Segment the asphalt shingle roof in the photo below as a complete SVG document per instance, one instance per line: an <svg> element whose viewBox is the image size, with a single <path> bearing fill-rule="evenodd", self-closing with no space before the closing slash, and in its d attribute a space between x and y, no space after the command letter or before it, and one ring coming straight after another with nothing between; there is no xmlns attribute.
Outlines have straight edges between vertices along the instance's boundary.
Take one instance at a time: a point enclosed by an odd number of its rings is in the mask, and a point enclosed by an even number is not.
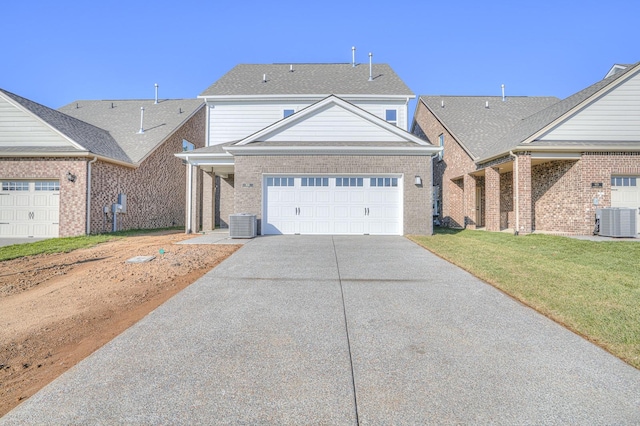
<svg viewBox="0 0 640 426"><path fill-rule="evenodd" d="M3 93L54 128L75 142L83 147L88 151L98 155L104 156L121 161L130 162L130 158L118 144L114 138L105 130L45 106L7 91L0 89ZM80 150L69 150L68 148L64 151L77 152L83 152ZM24 151L28 148L20 148ZM28 150L33 151L30 147Z"/></svg>
<svg viewBox="0 0 640 426"><path fill-rule="evenodd" d="M450 131L453 135L468 151L476 159L481 158L488 144L496 138L501 138L511 130L513 126L526 117L559 101L556 97L507 97L503 102L501 97L489 96L420 96L420 101L426 104L429 108Z"/></svg>
<svg viewBox="0 0 640 426"><path fill-rule="evenodd" d="M521 120L500 138L496 138L493 143L486 144L483 149L479 154L480 158L489 158L499 154L515 147L559 118L595 94L602 89L631 72L639 72L640 70L636 65L629 67L582 90L564 99Z"/></svg>
<svg viewBox="0 0 640 426"><path fill-rule="evenodd" d="M265 95L363 95L388 95L415 96L388 64L373 64L373 81L369 81L369 64L358 64L354 67L349 64L239 64L223 76L203 92L200 96L242 96ZM262 81L265 74L267 82ZM293 65L293 71L289 71L291 65Z"/></svg>
<svg viewBox="0 0 640 426"><path fill-rule="evenodd" d="M197 110L203 105L203 101L198 99L159 100L158 105L152 100L84 100L76 101L59 109L63 113L105 130L116 142L127 158L129 162L136 163L140 162ZM144 133L140 134L141 107L144 107Z"/></svg>

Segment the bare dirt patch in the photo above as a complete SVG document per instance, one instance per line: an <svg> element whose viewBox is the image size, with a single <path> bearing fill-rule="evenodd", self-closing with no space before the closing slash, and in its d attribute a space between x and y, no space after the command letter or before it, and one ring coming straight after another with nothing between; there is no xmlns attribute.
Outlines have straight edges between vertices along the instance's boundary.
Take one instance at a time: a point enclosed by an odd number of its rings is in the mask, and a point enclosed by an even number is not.
<svg viewBox="0 0 640 426"><path fill-rule="evenodd" d="M165 301L206 273L240 247L236 245L178 245L174 243L191 237L178 233L164 233L128 237L66 254L41 255L0 262L0 417L81 360L129 327ZM125 263L128 258L147 255L157 256L148 263Z"/></svg>

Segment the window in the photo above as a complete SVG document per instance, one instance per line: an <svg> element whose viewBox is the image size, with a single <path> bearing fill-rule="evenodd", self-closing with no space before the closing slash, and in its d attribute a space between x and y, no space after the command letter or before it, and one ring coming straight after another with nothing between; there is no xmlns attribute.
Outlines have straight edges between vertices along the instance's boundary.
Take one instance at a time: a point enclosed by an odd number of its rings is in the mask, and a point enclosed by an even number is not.
<svg viewBox="0 0 640 426"><path fill-rule="evenodd" d="M444 150L444 143L445 139L444 134L440 134L438 138L440 147L443 148L438 154L438 159L441 160L443 159Z"/></svg>
<svg viewBox="0 0 640 426"><path fill-rule="evenodd" d="M294 185L294 178L292 177L271 177L267 178L267 186L284 186L293 187Z"/></svg>
<svg viewBox="0 0 640 426"><path fill-rule="evenodd" d="M623 187L621 186L629 187L629 186L633 187L637 186L637 178L635 177L612 177L611 180L611 186L614 187Z"/></svg>
<svg viewBox="0 0 640 426"><path fill-rule="evenodd" d="M328 184L329 179L327 178L313 177L303 177L301 180L301 186L305 187L306 186L328 186L329 182Z"/></svg>
<svg viewBox="0 0 640 426"><path fill-rule="evenodd" d="M339 187L362 187L363 185L363 178L359 177L360 178L352 177L340 177L336 178L336 186Z"/></svg>
<svg viewBox="0 0 640 426"><path fill-rule="evenodd" d="M286 118L294 114L295 112L295 110L293 109L284 109L283 112L283 118Z"/></svg>
<svg viewBox="0 0 640 426"><path fill-rule="evenodd" d="M59 182L57 181L36 181L35 184L35 191L59 191L60 189Z"/></svg>
<svg viewBox="0 0 640 426"><path fill-rule="evenodd" d="M29 182L25 181L3 181L2 184L2 190L5 191L29 191Z"/></svg>
<svg viewBox="0 0 640 426"><path fill-rule="evenodd" d="M390 178L386 177L388 178L371 178L370 181L370 187L397 187L398 185L398 178Z"/></svg>
<svg viewBox="0 0 640 426"><path fill-rule="evenodd" d="M182 150L183 152L190 151L194 150L195 146L195 145L184 139L183 138L182 146Z"/></svg>
<svg viewBox="0 0 640 426"><path fill-rule="evenodd" d="M390 123L396 125L397 125L397 110L393 109L389 109L385 110L385 120Z"/></svg>

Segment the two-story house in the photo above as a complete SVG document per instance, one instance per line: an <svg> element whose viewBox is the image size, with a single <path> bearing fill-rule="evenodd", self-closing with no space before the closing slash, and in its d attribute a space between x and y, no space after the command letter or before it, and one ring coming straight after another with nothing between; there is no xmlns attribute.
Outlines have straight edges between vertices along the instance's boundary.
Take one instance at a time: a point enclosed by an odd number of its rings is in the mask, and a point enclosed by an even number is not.
<svg viewBox="0 0 640 426"><path fill-rule="evenodd" d="M227 227L230 213L250 213L258 216L260 234L376 234L381 235L428 234L432 233L431 192L431 156L437 154L438 148L407 132L408 102L415 96L387 64L242 64L235 67L203 92L200 96L206 103L207 125L206 147L178 154L189 166L188 231L210 230L216 226Z"/></svg>

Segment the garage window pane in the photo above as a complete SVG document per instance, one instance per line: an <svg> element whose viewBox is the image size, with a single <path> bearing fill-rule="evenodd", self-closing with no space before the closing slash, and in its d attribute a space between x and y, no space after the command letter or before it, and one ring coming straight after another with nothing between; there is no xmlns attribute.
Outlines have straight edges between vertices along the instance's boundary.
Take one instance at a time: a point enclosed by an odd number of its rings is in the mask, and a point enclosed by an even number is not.
<svg viewBox="0 0 640 426"><path fill-rule="evenodd" d="M324 187L328 186L328 178L323 178L322 185L322 186L326 186Z"/></svg>
<svg viewBox="0 0 640 426"><path fill-rule="evenodd" d="M294 178L288 178L288 186L294 186Z"/></svg>
<svg viewBox="0 0 640 426"><path fill-rule="evenodd" d="M336 178L336 187L341 187L342 185L342 178Z"/></svg>
<svg viewBox="0 0 640 426"><path fill-rule="evenodd" d="M623 178L623 186L629 186L629 179L630 178L627 177Z"/></svg>
<svg viewBox="0 0 640 426"><path fill-rule="evenodd" d="M2 190L7 191L28 191L29 189L29 182L25 181L3 181L2 184Z"/></svg>
<svg viewBox="0 0 640 426"><path fill-rule="evenodd" d="M391 182L393 187L397 187L398 185L398 179L396 178L392 178L392 182Z"/></svg>
<svg viewBox="0 0 640 426"><path fill-rule="evenodd" d="M636 186L636 179L637 178L634 177L630 178L630 186Z"/></svg>
<svg viewBox="0 0 640 426"><path fill-rule="evenodd" d="M358 187L362 187L363 185L363 178L357 178L357 185Z"/></svg>
<svg viewBox="0 0 640 426"><path fill-rule="evenodd" d="M350 178L350 186L356 186L356 178Z"/></svg>
<svg viewBox="0 0 640 426"><path fill-rule="evenodd" d="M57 191L60 189L58 181L36 181L35 184L35 190L38 191Z"/></svg>
<svg viewBox="0 0 640 426"><path fill-rule="evenodd" d="M302 178L301 181L301 185L305 187L307 186L307 178Z"/></svg>

